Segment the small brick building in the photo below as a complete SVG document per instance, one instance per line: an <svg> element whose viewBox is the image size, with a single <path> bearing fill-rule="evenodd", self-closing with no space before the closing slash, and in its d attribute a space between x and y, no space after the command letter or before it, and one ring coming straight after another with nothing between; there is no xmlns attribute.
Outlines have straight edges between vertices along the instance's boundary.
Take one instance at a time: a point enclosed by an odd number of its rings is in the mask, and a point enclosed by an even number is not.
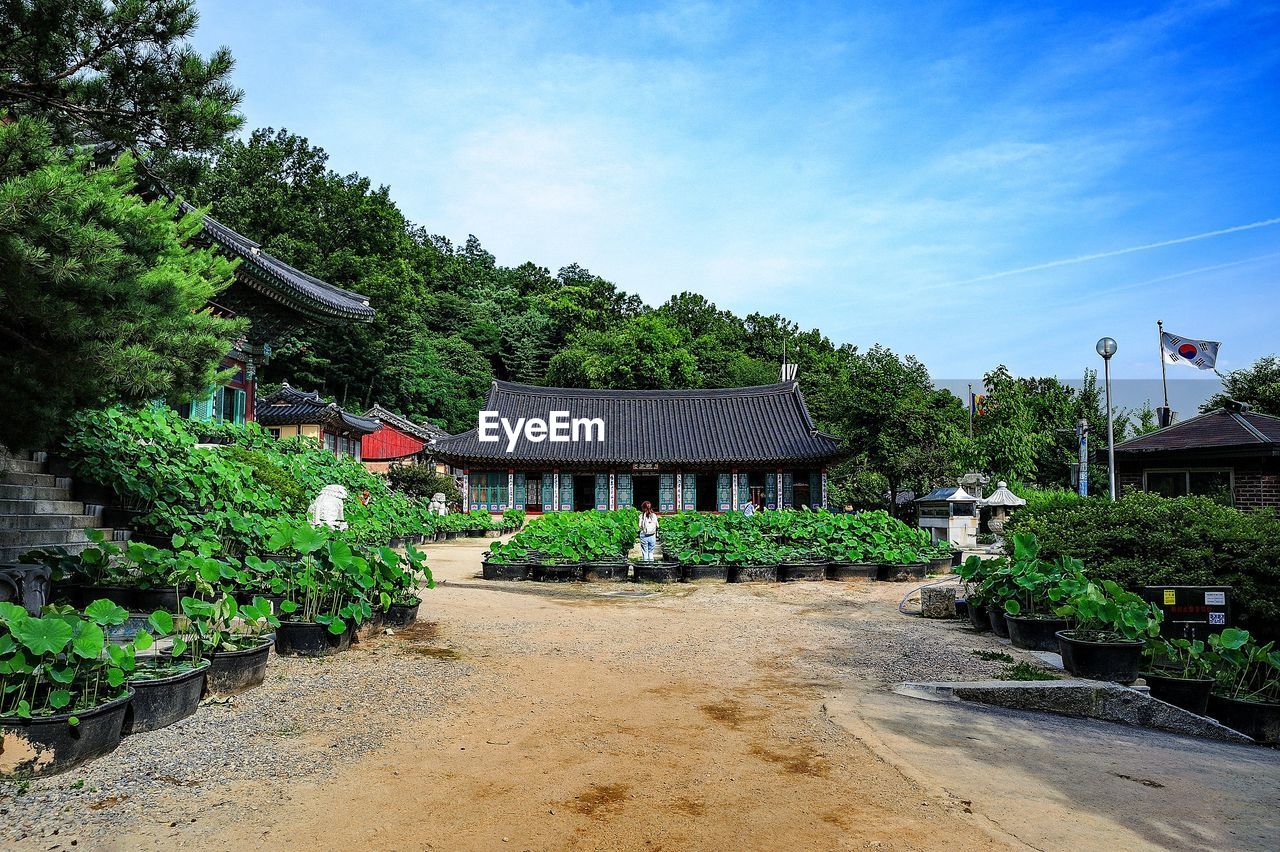
<svg viewBox="0 0 1280 852"><path fill-rule="evenodd" d="M1169 496L1228 494L1233 505L1242 509L1266 509L1280 514L1280 418L1254 413L1239 405L1208 412L1159 430L1116 444L1117 485L1121 491L1137 489Z"/></svg>

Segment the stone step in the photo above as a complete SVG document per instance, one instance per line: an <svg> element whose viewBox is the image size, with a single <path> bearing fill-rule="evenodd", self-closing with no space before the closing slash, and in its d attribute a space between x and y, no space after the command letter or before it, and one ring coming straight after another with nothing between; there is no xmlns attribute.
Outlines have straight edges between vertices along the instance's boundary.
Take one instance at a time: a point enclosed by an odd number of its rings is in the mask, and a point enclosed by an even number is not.
<svg viewBox="0 0 1280 852"><path fill-rule="evenodd" d="M70 488L71 484L70 479L64 478L60 479L51 474L43 473L19 472L11 470L0 470L0 484L11 485Z"/></svg>
<svg viewBox="0 0 1280 852"><path fill-rule="evenodd" d="M65 501L71 499L71 489L66 487L44 487L40 486L0 484L0 500L42 500Z"/></svg>
<svg viewBox="0 0 1280 852"><path fill-rule="evenodd" d="M84 543L89 541L85 528L75 528L73 529L38 529L0 530L0 547L14 547L18 546L39 547L77 543Z"/></svg>
<svg viewBox="0 0 1280 852"><path fill-rule="evenodd" d="M42 473L44 470L44 464L24 457L6 456L0 455L0 471L11 471L17 473Z"/></svg>
<svg viewBox="0 0 1280 852"><path fill-rule="evenodd" d="M96 526L100 518L94 515L54 513L56 514L0 514L0 531L15 529L27 530L42 529L83 529Z"/></svg>
<svg viewBox="0 0 1280 852"><path fill-rule="evenodd" d="M0 564L17 562L20 556L32 550L41 548L29 545L0 546ZM79 553L92 546L90 542L73 542L60 545L70 553Z"/></svg>
<svg viewBox="0 0 1280 852"><path fill-rule="evenodd" d="M68 499L33 499L11 498L0 495L0 515L7 514L86 514L85 503Z"/></svg>

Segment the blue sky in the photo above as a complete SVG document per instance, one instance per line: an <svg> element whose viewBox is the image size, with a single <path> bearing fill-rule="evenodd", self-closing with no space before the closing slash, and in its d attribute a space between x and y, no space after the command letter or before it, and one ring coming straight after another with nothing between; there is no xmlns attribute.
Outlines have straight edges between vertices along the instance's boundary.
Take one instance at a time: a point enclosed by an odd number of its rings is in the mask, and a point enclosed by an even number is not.
<svg viewBox="0 0 1280 852"><path fill-rule="evenodd" d="M1016 373L1074 377L1097 362L1093 342L1106 333L1120 341L1113 372L1123 380L1159 377L1154 321L1181 335L1222 340L1219 368L1232 369L1279 349L1280 229L1280 221L1280 7L1275 2L992 4L432 3L245 2L202 0L199 47L231 46L249 126L287 127L328 150L333 168L386 183L409 218L458 241L474 232L502 263L536 262L552 269L576 261L656 304L675 292L692 289L737 312L782 313L841 342L885 344L921 357L938 379L968 379L1003 361ZM1170 378L1197 378L1183 367Z"/></svg>

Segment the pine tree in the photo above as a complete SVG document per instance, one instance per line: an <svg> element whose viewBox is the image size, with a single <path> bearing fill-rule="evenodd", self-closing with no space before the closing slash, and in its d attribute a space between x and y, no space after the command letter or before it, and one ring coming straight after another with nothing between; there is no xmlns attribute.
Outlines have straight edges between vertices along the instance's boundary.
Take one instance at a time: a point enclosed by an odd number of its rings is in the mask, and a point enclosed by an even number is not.
<svg viewBox="0 0 1280 852"><path fill-rule="evenodd" d="M71 157L52 147L49 128L42 121L26 118L0 126L0 388L0 442L12 447L37 446L52 437L74 409L168 398L174 401L196 397L213 383L218 365L240 331L240 323L212 315L206 303L231 281L233 265L211 251L186 244L201 226L198 212L180 218L174 202L147 202L133 193L134 164L127 154L113 165L96 169L83 157Z"/></svg>

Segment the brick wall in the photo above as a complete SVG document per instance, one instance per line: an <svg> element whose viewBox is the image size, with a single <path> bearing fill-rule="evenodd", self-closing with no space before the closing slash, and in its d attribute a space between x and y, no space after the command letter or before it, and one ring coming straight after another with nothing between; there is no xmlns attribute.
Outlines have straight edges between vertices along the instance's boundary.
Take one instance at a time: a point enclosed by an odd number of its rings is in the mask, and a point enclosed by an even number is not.
<svg viewBox="0 0 1280 852"><path fill-rule="evenodd" d="M1235 486L1234 495L1236 508L1244 509L1270 509L1280 515L1280 474L1237 470L1235 477Z"/></svg>

